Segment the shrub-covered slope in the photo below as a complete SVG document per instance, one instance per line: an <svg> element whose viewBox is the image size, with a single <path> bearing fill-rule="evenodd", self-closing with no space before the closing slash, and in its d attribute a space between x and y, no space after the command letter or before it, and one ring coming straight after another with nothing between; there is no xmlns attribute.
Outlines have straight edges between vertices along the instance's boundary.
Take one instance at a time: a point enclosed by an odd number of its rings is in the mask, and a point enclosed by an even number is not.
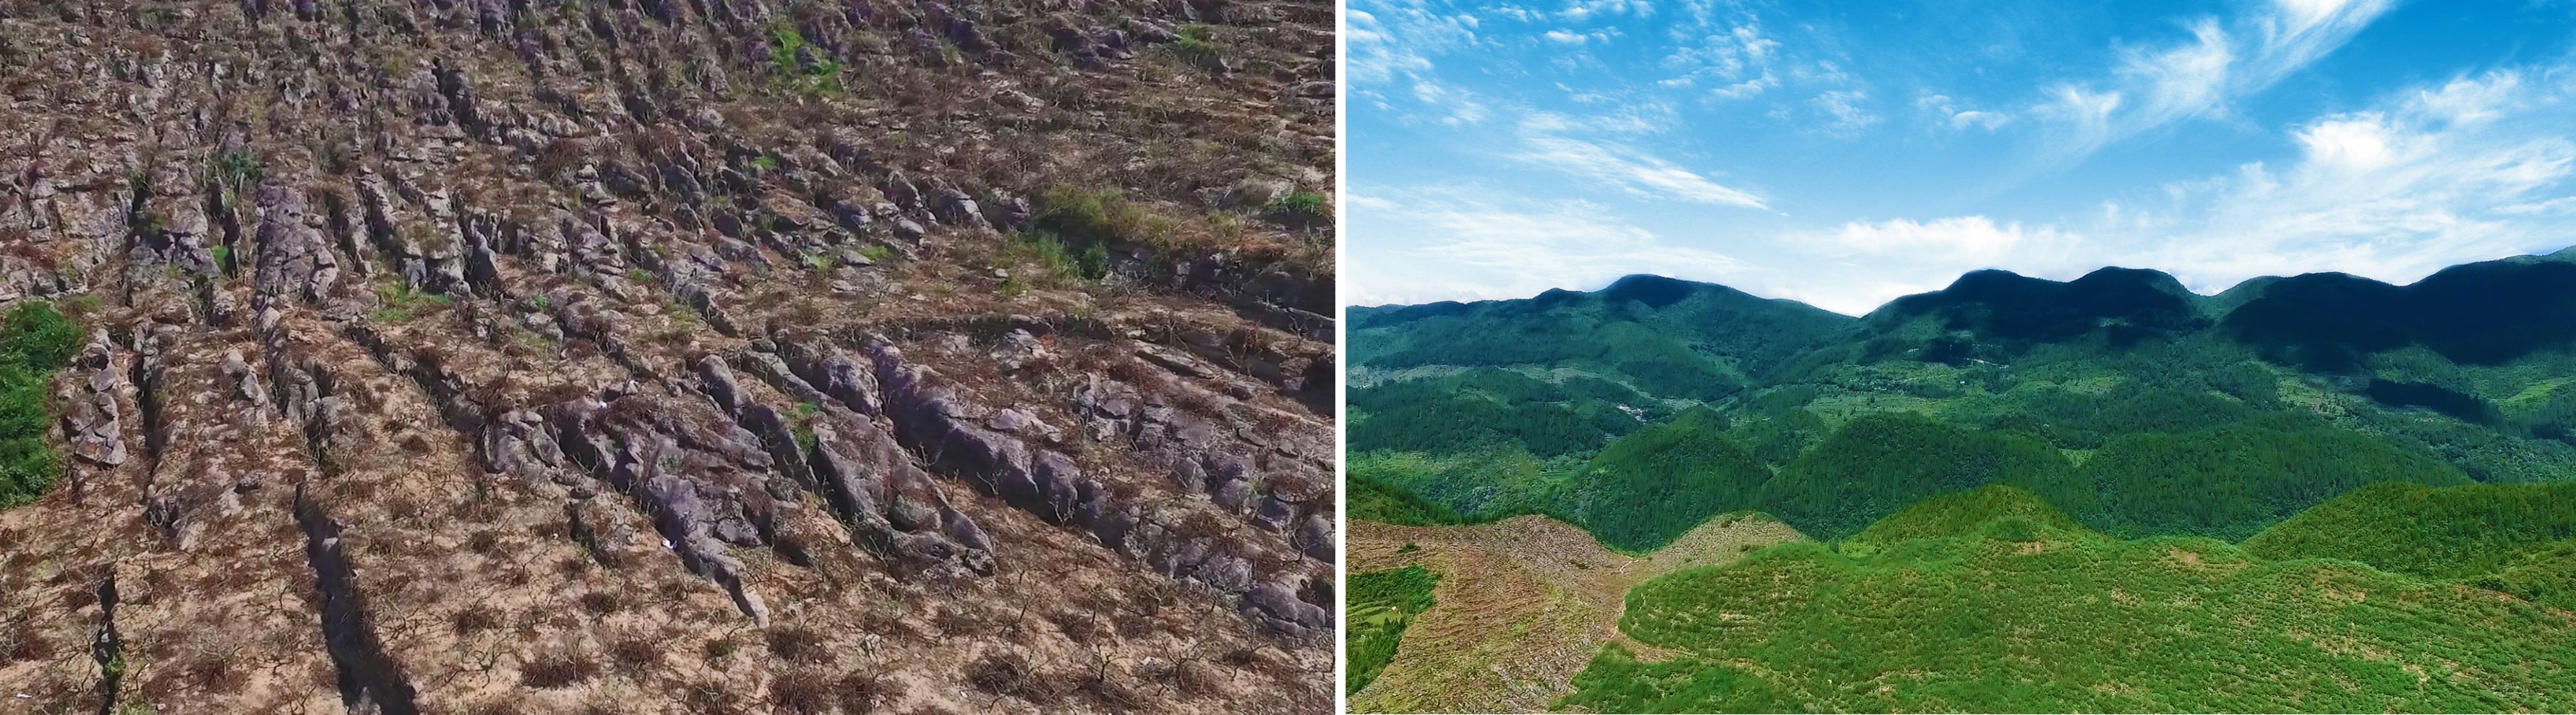
<svg viewBox="0 0 2576 715"><path fill-rule="evenodd" d="M1832 711L2289 711L2316 712L2558 710L2576 707L2576 644L2565 612L2436 581L2334 561L2266 561L2221 541L2192 537L2121 540L2072 525L2014 489L1998 487L1936 498L1867 529L1869 549L1802 543L1773 547L1736 564L1676 572L1632 589L1622 629L1640 642L1670 652L1671 658L1647 662L1618 646L1604 648L1560 704L1597 712Z"/></svg>

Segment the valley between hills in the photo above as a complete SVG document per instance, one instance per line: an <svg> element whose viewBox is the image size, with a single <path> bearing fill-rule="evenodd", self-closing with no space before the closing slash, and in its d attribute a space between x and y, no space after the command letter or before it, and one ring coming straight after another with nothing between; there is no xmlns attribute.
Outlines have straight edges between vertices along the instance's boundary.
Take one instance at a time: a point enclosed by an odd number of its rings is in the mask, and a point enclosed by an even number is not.
<svg viewBox="0 0 2576 715"><path fill-rule="evenodd" d="M2108 268L2065 283L1984 270L1857 318L1705 284L1635 275L1597 292L1553 291L1530 299L1350 309L1350 698L1367 712L2197 711L2562 711L2576 707L2576 387L2576 251L2456 266L2404 287L2335 273L2256 279L2216 295L2196 295L2157 271Z"/></svg>

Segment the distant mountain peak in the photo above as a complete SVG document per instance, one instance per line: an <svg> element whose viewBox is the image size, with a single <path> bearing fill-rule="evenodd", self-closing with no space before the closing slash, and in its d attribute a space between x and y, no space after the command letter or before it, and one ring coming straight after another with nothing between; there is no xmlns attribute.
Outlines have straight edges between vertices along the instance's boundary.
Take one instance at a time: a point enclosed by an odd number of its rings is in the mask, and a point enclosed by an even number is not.
<svg viewBox="0 0 2576 715"><path fill-rule="evenodd" d="M1659 308L1671 305L1703 291L1714 290L1734 291L1718 284L1698 282L1650 274L1632 274L1619 279L1598 293L1605 299L1621 301L1634 301Z"/></svg>

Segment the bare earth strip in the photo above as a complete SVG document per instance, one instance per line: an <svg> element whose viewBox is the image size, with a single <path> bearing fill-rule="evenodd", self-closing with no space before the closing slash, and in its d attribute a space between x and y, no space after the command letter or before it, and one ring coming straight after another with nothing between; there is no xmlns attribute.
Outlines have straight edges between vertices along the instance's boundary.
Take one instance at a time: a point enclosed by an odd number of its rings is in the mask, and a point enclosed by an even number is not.
<svg viewBox="0 0 2576 715"><path fill-rule="evenodd" d="M1764 546L1806 538L1787 525L1759 516L1716 517L1659 550L1641 558L1612 551L1579 528L1544 516L1524 516L1482 525L1417 527L1353 521L1347 531L1349 568L1353 573L1419 565L1439 573L1434 604L1407 627L1395 658L1378 677L1349 701L1353 712L1543 712L1603 643L1619 636L1616 627L1628 588L1670 570L1729 562Z"/></svg>

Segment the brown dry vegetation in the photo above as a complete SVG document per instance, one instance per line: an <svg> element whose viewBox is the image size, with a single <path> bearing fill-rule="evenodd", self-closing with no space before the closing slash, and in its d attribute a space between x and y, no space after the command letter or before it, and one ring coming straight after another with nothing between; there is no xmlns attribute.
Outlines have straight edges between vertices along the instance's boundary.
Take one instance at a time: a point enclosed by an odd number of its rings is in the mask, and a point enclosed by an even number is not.
<svg viewBox="0 0 2576 715"><path fill-rule="evenodd" d="M1329 365L1330 230L1240 200L1249 189L1332 185L1328 2L880 2L182 3L16 2L0 16L0 295L83 296L99 359L57 377L57 402L112 406L116 420L80 418L124 445L122 460L73 459L53 495L0 515L0 692L35 711L346 712L361 699L386 713L1089 712L1319 713L1332 707L1330 640L1275 632L1243 605L1244 586L1176 578L1130 548L987 494L971 475L910 443L892 459L930 472L929 493L990 541L990 572L906 560L864 545L833 503L774 464L725 452L736 423L691 372L702 357L736 360L789 341L855 351L880 335L961 395L1035 419L1028 442L1065 453L1106 493L1244 556L1262 577L1298 585L1332 573L1294 519L1283 529L1250 504L1227 506L1128 436L1099 436L1076 394L1112 379L1207 430L1189 447L1247 455L1263 497L1330 505L1319 471L1330 457ZM650 493L569 457L521 472L497 467L498 436L512 411L605 401L601 419L655 419L691 461L678 473L749 526L711 547L731 572L678 558ZM1050 208L1050 191L1105 207L1107 272L1085 275L1016 230ZM1134 37L1178 24L1205 24L1221 48L1224 72ZM792 415L809 399L737 367L741 400ZM1123 57L1076 56L1049 36L1056 29L1131 37ZM834 404L814 418L846 435L903 425ZM766 54L792 35L809 48L784 71ZM118 638L109 666L87 646L111 627ZM1148 346L1196 361L1187 371L1144 358Z"/></svg>

